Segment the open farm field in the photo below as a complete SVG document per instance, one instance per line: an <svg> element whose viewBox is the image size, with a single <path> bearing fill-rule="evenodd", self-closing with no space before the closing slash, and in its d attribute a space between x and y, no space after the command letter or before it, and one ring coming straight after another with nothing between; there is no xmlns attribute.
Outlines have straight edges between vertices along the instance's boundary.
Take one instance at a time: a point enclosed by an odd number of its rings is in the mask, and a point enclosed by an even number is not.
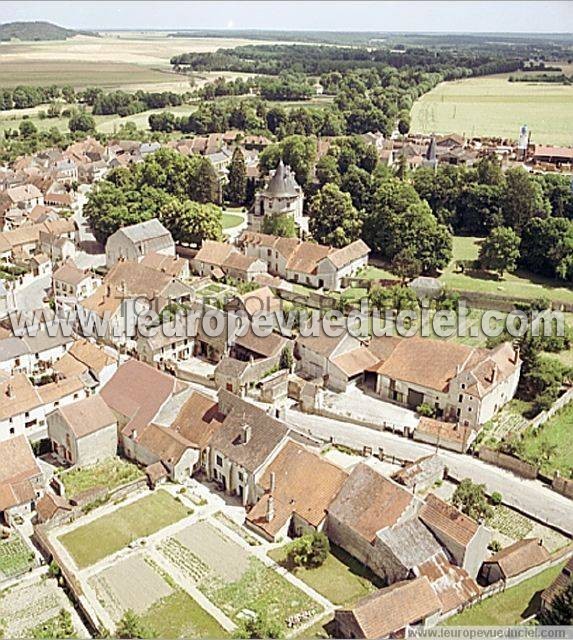
<svg viewBox="0 0 573 640"><path fill-rule="evenodd" d="M14 86L19 84L40 85L72 85L76 87L94 86L131 89L185 91L189 90L189 80L185 77L172 73L169 61L173 55L190 51L207 52L251 43L251 41L232 38L172 38L135 33L128 35L109 34L104 37L78 36L64 41L14 42L0 44L0 87Z"/></svg>
<svg viewBox="0 0 573 640"><path fill-rule="evenodd" d="M516 138L521 125L526 124L532 132L532 142L573 145L573 129L570 115L573 111L573 86L518 82L510 83L507 79L509 74L502 75L486 76L442 83L419 99L413 106L411 131L426 133L457 133L472 136L485 135Z"/></svg>

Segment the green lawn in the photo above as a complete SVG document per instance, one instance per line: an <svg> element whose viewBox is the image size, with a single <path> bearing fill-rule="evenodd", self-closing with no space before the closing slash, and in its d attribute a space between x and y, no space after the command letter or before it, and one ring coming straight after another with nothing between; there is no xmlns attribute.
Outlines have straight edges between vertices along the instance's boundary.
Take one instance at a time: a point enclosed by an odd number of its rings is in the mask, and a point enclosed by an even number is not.
<svg viewBox="0 0 573 640"><path fill-rule="evenodd" d="M102 516L93 521L59 537L60 541L80 568L84 568L121 549L136 539L147 536L189 515L189 510L167 492L160 490L119 509L108 515Z"/></svg>
<svg viewBox="0 0 573 640"><path fill-rule="evenodd" d="M453 260L440 278L441 282L453 289L497 294L502 296L526 298L532 299L544 297L569 303L573 303L573 289L557 281L520 270L512 274L506 273L502 280L497 280L495 274L460 273L456 272L455 260L476 260L479 250L479 242L483 239L472 237L461 237L455 236L453 244Z"/></svg>
<svg viewBox="0 0 573 640"><path fill-rule="evenodd" d="M570 114L573 109L573 86L553 85L521 82L509 83L507 74L499 74L440 83L437 87L417 100L413 107L411 115L411 130L423 133L459 133L468 136L495 136L517 138L520 126L526 123L533 133L536 143L573 145L573 129L570 125Z"/></svg>
<svg viewBox="0 0 573 640"><path fill-rule="evenodd" d="M157 637L170 638L223 638L228 637L228 633L222 628L214 618L210 615L190 596L178 588L174 593L155 603L142 617L143 624L154 631Z"/></svg>
<svg viewBox="0 0 573 640"><path fill-rule="evenodd" d="M241 216L236 214L228 213L222 213L222 225L224 230L232 228L237 226L241 224L245 219Z"/></svg>
<svg viewBox="0 0 573 640"><path fill-rule="evenodd" d="M59 479L64 485L67 497L71 498L80 493L99 487L104 487L108 490L112 490L120 486L133 481L143 476L143 474L137 466L125 460L118 458L112 458L90 467L74 469L65 472L59 475Z"/></svg>
<svg viewBox="0 0 573 640"><path fill-rule="evenodd" d="M0 541L0 577L9 577L17 575L26 571L32 566L34 557L30 550L18 535L12 534L9 538Z"/></svg>
<svg viewBox="0 0 573 640"><path fill-rule="evenodd" d="M398 280L398 277L394 274L382 268L370 265L361 271L357 276L360 277L370 279L391 279Z"/></svg>
<svg viewBox="0 0 573 640"><path fill-rule="evenodd" d="M568 477L573 467L573 440L572 436L573 420L573 402L571 402L561 410L536 431L531 429L525 432L523 439L527 458L539 463L543 472L551 475L557 470L563 475Z"/></svg>
<svg viewBox="0 0 573 640"><path fill-rule="evenodd" d="M490 597L483 601L448 619L443 625L450 626L460 626L515 625L534 614L538 610L541 592L551 584L561 570L560 565L548 569L514 587Z"/></svg>
<svg viewBox="0 0 573 640"><path fill-rule="evenodd" d="M297 568L292 571L295 575L334 604L348 606L353 604L361 598L375 591L381 584L376 585L376 577L355 559L338 547L332 547L327 559L321 567L313 569ZM288 544L283 547L271 550L268 555L279 564L287 566L286 560Z"/></svg>

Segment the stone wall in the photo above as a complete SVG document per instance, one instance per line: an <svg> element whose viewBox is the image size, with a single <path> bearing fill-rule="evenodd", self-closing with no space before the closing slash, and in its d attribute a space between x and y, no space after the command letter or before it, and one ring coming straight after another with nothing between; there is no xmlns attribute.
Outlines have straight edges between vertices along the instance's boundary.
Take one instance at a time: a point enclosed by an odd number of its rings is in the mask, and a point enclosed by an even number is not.
<svg viewBox="0 0 573 640"><path fill-rule="evenodd" d="M508 470L526 479L536 479L538 474L538 466L523 461L517 458L482 445L479 452L479 458L484 461Z"/></svg>

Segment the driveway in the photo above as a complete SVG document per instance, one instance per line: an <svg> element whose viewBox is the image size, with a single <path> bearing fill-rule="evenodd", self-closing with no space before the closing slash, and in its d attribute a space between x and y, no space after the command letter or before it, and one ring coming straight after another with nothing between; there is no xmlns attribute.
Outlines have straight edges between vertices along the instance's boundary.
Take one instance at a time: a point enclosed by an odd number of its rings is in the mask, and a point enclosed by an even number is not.
<svg viewBox="0 0 573 640"><path fill-rule="evenodd" d="M325 390L323 394L323 408L339 416L341 420L354 420L358 423L364 423L383 430L386 425L391 426L392 430L403 432L406 427L414 429L418 426L419 418L414 411L393 404L372 396L355 386L351 386L345 393L337 393Z"/></svg>
<svg viewBox="0 0 573 640"><path fill-rule="evenodd" d="M449 469L449 473L456 479L470 478L475 482L485 484L489 493L496 491L501 493L505 503L532 516L544 523L554 527L569 535L573 535L573 501L553 491L547 486L536 480L525 480L509 472L470 456L440 449L439 453ZM383 432L337 420L303 413L291 409L286 412L286 421L292 428L327 441L333 438L334 442L361 450L365 446L371 447L374 452L381 446L386 453L411 460L436 452L436 447L408 439L385 431Z"/></svg>

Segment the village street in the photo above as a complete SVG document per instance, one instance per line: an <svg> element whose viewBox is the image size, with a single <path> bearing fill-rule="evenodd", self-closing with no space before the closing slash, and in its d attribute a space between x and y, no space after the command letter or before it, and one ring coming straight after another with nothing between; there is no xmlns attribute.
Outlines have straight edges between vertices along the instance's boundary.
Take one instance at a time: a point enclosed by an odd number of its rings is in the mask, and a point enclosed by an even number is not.
<svg viewBox="0 0 573 640"><path fill-rule="evenodd" d="M554 526L569 534L573 534L573 505L569 499L555 492L537 480L525 480L509 472L470 456L440 449L439 453L445 462L451 475L458 480L468 477L475 482L485 484L489 492L497 491L501 493L506 504L533 516L543 522ZM370 447L375 455L382 446L384 453L411 460L436 452L436 447L422 443L384 431L380 431L332 419L304 413L291 409L286 412L286 421L292 428L327 441L332 438L335 443L341 444L360 450L365 446Z"/></svg>

